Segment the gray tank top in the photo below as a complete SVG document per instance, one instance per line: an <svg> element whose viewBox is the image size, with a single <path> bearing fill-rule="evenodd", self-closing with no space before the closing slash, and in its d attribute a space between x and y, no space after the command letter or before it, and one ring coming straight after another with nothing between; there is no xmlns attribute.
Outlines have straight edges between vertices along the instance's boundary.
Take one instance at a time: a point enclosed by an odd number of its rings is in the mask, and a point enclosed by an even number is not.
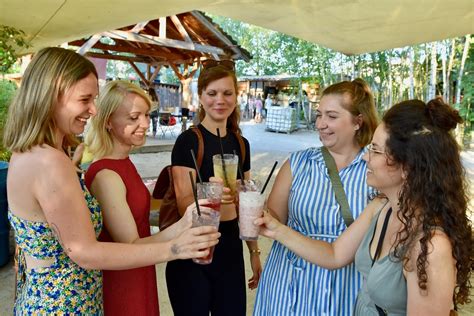
<svg viewBox="0 0 474 316"><path fill-rule="evenodd" d="M407 299L407 286L405 277L403 273L403 264L393 256L392 252L388 255L375 261L372 267L372 258L370 254L370 242L374 233L378 217L380 216L380 210L378 215L374 217L366 234L356 253L355 260L356 269L363 275L364 282L362 287L358 294L355 307L354 314L362 316L378 315L375 304L385 310L388 315L406 315Z"/></svg>

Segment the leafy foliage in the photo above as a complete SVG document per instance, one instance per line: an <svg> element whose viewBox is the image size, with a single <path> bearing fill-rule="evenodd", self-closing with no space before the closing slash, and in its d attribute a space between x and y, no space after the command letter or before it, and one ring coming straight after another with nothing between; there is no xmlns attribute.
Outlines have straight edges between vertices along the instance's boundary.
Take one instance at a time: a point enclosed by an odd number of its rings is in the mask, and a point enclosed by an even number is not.
<svg viewBox="0 0 474 316"><path fill-rule="evenodd" d="M462 86L463 96L460 107L460 113L467 125L471 128L474 124L474 111L473 107L474 103L474 48L471 44L470 48L464 71Z"/></svg>
<svg viewBox="0 0 474 316"><path fill-rule="evenodd" d="M17 88L15 84L9 81L5 80L0 80L0 160L5 161L9 161L11 153L4 148L2 143L3 135L3 129L6 121L9 103L10 103L14 95Z"/></svg>
<svg viewBox="0 0 474 316"><path fill-rule="evenodd" d="M14 63L15 64L18 58L17 50L22 48L26 48L30 47L29 43L25 39L25 34L22 30L18 30L12 27L0 25L0 73L7 73Z"/></svg>

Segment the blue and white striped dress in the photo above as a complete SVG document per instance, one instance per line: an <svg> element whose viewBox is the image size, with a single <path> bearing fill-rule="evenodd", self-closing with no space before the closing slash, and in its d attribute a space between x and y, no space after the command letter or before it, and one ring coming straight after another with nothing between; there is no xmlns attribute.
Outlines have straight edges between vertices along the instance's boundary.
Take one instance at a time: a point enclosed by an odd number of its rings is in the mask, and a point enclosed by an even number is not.
<svg viewBox="0 0 474 316"><path fill-rule="evenodd" d="M356 271L354 263L339 270L329 270L319 267L300 258L281 244L275 241L267 260L258 287L254 311L254 316L261 315L352 315L357 294L362 284L362 276ZM336 200L320 148L310 148L292 154L289 160L293 178L288 203L289 212L287 225L297 231L312 238L332 242L346 229L339 205ZM374 193L374 189L366 185L366 163L361 157L366 150L361 150L352 163L339 172L354 218L358 217L368 202L370 195Z"/></svg>

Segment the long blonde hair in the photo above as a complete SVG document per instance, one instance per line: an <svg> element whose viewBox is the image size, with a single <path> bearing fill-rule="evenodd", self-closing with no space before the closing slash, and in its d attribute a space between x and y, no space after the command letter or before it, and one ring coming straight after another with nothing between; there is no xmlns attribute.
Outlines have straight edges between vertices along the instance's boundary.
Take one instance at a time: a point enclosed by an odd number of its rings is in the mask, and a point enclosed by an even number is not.
<svg viewBox="0 0 474 316"><path fill-rule="evenodd" d="M97 72L92 62L86 58L70 50L54 47L42 49L36 54L27 68L23 77L20 88L9 107L8 115L3 138L4 146L13 152L24 152L30 150L33 146L45 144L56 147L56 123L53 118L54 109L58 105L60 97L75 84L92 73L97 77ZM66 135L62 147L74 144L74 135Z"/></svg>
<svg viewBox="0 0 474 316"><path fill-rule="evenodd" d="M135 94L143 98L148 105L150 110L152 104L150 99L146 93L138 86L129 82L117 80L107 83L101 91L97 103L97 113L91 120L91 124L86 133L85 142L88 147L89 152L97 159L111 154L113 147L113 141L111 133L107 129L108 122L111 116L123 103L128 94Z"/></svg>

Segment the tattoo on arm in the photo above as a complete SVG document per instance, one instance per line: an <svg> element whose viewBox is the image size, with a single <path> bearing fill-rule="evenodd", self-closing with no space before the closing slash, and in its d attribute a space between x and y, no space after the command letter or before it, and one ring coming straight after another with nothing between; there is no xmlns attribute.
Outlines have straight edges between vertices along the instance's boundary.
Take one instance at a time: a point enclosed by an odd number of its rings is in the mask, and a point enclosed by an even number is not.
<svg viewBox="0 0 474 316"><path fill-rule="evenodd" d="M51 223L51 229L53 233L56 237L59 243L63 249L66 254L68 255L73 251L69 248L66 248L61 238L61 235L59 229L55 223Z"/></svg>
<svg viewBox="0 0 474 316"><path fill-rule="evenodd" d="M171 246L171 250L172 254L177 255L181 252L180 251L179 247L175 244L174 244Z"/></svg>

